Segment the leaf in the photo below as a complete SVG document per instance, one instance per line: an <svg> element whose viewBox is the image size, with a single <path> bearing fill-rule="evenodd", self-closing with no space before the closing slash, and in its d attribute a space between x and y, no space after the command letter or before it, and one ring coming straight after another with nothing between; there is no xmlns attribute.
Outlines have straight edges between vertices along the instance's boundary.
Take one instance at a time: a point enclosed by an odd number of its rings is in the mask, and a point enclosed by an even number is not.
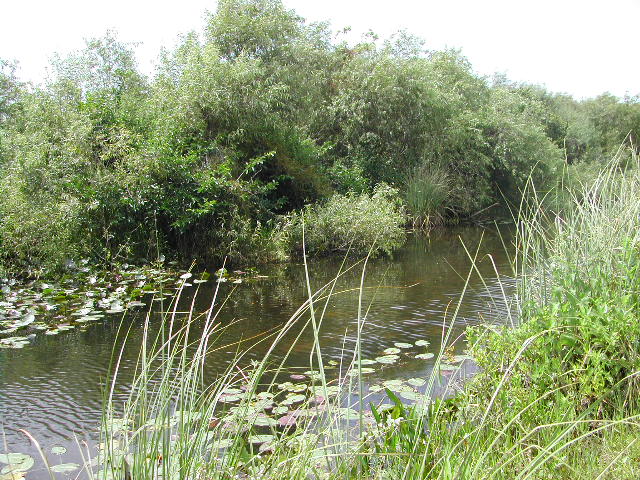
<svg viewBox="0 0 640 480"><path fill-rule="evenodd" d="M295 416L291 415L287 415L283 416L278 419L278 424L280 427L295 426L297 422L297 420Z"/></svg>
<svg viewBox="0 0 640 480"><path fill-rule="evenodd" d="M417 346L426 346L430 345L430 342L426 340L419 340L415 342L416 347Z"/></svg>
<svg viewBox="0 0 640 480"><path fill-rule="evenodd" d="M56 465L51 467L51 471L55 472L56 473L65 473L72 472L80 468L80 465L76 463L64 463L66 464L62 464Z"/></svg>
<svg viewBox="0 0 640 480"><path fill-rule="evenodd" d="M377 356L375 360L379 363L384 364L392 364L396 362L399 357L397 356L399 355L386 355L384 356L378 357Z"/></svg>
<svg viewBox="0 0 640 480"><path fill-rule="evenodd" d="M423 395L419 393L412 390L406 390L408 391L403 391L399 392L399 395L403 398L407 399L408 400L412 400L416 401L422 398L424 396Z"/></svg>
<svg viewBox="0 0 640 480"><path fill-rule="evenodd" d="M65 447L56 445L58 446L53 446L51 449L51 453L58 455L61 455L67 452L67 450Z"/></svg>
<svg viewBox="0 0 640 480"><path fill-rule="evenodd" d="M391 347L384 350L382 351L387 355L391 355L400 353L401 351L399 348Z"/></svg>
<svg viewBox="0 0 640 480"><path fill-rule="evenodd" d="M289 405L303 401L306 398L305 395L299 394L294 394L286 397L284 401L281 403L284 405Z"/></svg>
<svg viewBox="0 0 640 480"><path fill-rule="evenodd" d="M255 444L261 444L273 441L275 438L275 436L270 434L265 434L261 435L255 435L249 436L249 442Z"/></svg>
<svg viewBox="0 0 640 480"><path fill-rule="evenodd" d="M407 383L413 386L418 387L425 385L426 381L424 378L412 378L407 380Z"/></svg>
<svg viewBox="0 0 640 480"><path fill-rule="evenodd" d="M15 464L19 464L24 462L31 458L29 455L20 453L9 453L7 454L0 454L0 463Z"/></svg>
<svg viewBox="0 0 640 480"><path fill-rule="evenodd" d="M401 342L398 342L394 343L394 346L399 348L404 349L412 348L413 346L412 344L408 343Z"/></svg>
<svg viewBox="0 0 640 480"><path fill-rule="evenodd" d="M0 474L6 474L14 472L26 472L34 466L34 460L31 456L24 454L8 454L5 459L8 460L1 463L8 463L8 465L4 467L0 470Z"/></svg>
<svg viewBox="0 0 640 480"><path fill-rule="evenodd" d="M420 354L416 354L415 358L427 360L433 358L435 355L432 353L424 353Z"/></svg>

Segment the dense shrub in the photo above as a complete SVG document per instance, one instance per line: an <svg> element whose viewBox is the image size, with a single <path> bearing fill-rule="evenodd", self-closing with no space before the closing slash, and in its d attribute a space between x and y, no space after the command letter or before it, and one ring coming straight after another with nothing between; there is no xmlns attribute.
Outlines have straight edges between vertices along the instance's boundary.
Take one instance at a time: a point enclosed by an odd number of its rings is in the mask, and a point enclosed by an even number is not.
<svg viewBox="0 0 640 480"><path fill-rule="evenodd" d="M636 96L621 100L605 95L583 103L530 86L511 84L502 79L492 83L474 73L468 61L457 51L426 52L420 40L403 33L382 44L372 35L355 44L337 43L326 23L309 24L278 0L223 0L207 19L204 35L189 34L182 38L174 50L163 52L156 74L148 79L138 72L133 50L111 34L88 42L85 49L54 61L49 82L31 88L16 81L12 64L0 60L0 257L15 270L57 266L68 258L89 257L106 265L121 256L133 261L153 258L158 252L189 260L219 261L228 256L235 264L281 258L283 231L277 219L336 193L356 198L348 192L371 193L381 181L399 189L418 225L468 217L499 201L519 202L526 182L532 178L540 190L552 191L566 166L596 163L626 138L637 147L640 113Z"/></svg>
<svg viewBox="0 0 640 480"><path fill-rule="evenodd" d="M334 252L349 252L355 255L366 255L370 250L373 255L380 253L390 254L404 242L406 217L397 191L383 183L376 187L371 195L365 193L359 194L352 193L344 195L336 194L323 204L309 206L294 216L291 228L290 239L293 251L302 253L303 243L307 254L326 254Z"/></svg>

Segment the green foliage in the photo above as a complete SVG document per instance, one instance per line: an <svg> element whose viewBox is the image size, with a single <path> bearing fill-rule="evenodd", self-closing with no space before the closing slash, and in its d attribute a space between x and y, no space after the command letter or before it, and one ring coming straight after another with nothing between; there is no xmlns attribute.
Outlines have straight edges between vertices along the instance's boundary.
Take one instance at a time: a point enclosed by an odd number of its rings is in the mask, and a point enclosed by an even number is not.
<svg viewBox="0 0 640 480"><path fill-rule="evenodd" d="M640 241L639 231L640 207L637 197L638 175L634 170L624 176L616 170L602 173L576 200L575 209L551 222L542 217L524 218L519 237L522 281L520 296L522 300L521 324L517 329L473 330L471 337L476 358L483 371L473 385L472 394L480 398L490 398L493 386L506 367L511 369L507 382L496 398L495 415L508 415L514 410L523 409L536 399L553 392L545 404L557 406L573 419L588 410L593 418L614 418L636 411L639 384L636 374L640 370L639 339ZM521 419L532 424L543 422L545 412L532 408Z"/></svg>
<svg viewBox="0 0 640 480"><path fill-rule="evenodd" d="M85 49L54 60L51 79L41 87L23 86L16 80L13 65L3 61L0 65L0 241L1 257L15 270L57 266L72 257L83 256L107 264L122 256L132 260L155 257L159 250L185 260L219 261L227 256L237 263L259 261L258 251L266 252L263 260L281 257L279 243L284 231L277 218L338 194L371 192L382 181L400 190L416 222L423 225L468 217L498 202L520 202L526 182L532 178L540 191L551 191L560 183L567 166L597 165L626 139L637 151L640 119L637 96L620 100L608 95L581 102L531 86L511 84L502 78L492 83L474 73L468 61L456 50L425 52L422 41L403 31L382 43L373 34L354 44L336 43L326 23L309 24L279 0L223 0L207 19L202 39L194 33L184 36L173 51L164 51L154 78L146 78L138 71L132 46L120 42L113 33L88 41ZM247 238L275 241L274 245L258 247Z"/></svg>
<svg viewBox="0 0 640 480"><path fill-rule="evenodd" d="M326 254L336 252L349 252L355 255L365 255L370 251L374 255L380 252L390 254L404 242L405 237L404 226L406 218L397 190L383 184L376 187L371 195L350 193L345 195L337 194L332 197L324 204L306 207L301 213L294 216L291 228L290 239L293 250L301 254L304 243L305 252L312 254Z"/></svg>

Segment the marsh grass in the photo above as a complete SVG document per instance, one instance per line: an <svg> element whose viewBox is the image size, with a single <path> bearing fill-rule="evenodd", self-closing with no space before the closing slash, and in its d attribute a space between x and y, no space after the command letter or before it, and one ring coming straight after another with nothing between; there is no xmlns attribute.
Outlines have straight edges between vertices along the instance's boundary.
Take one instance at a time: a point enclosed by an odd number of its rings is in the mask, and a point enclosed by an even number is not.
<svg viewBox="0 0 640 480"><path fill-rule="evenodd" d="M404 196L410 218L414 229L427 230L434 226L440 225L445 222L447 208L450 198L452 183L447 172L443 169L428 165L424 165L412 171L405 182Z"/></svg>

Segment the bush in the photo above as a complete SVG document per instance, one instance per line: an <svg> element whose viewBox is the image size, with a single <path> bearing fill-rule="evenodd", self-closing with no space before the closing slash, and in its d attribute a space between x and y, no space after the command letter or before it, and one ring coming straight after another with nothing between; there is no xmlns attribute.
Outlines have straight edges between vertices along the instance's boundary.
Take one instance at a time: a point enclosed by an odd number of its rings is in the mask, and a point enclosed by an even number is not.
<svg viewBox="0 0 640 480"><path fill-rule="evenodd" d="M335 252L349 252L356 255L363 255L371 251L374 255L381 252L389 254L402 245L405 238L404 226L406 222L406 216L397 190L382 184L375 188L371 195L365 193L359 194L351 193L344 195L337 194L330 198L325 204L308 206L300 213L294 215L290 231L290 244L293 251L300 254L303 248L303 241L307 253L319 255Z"/></svg>

